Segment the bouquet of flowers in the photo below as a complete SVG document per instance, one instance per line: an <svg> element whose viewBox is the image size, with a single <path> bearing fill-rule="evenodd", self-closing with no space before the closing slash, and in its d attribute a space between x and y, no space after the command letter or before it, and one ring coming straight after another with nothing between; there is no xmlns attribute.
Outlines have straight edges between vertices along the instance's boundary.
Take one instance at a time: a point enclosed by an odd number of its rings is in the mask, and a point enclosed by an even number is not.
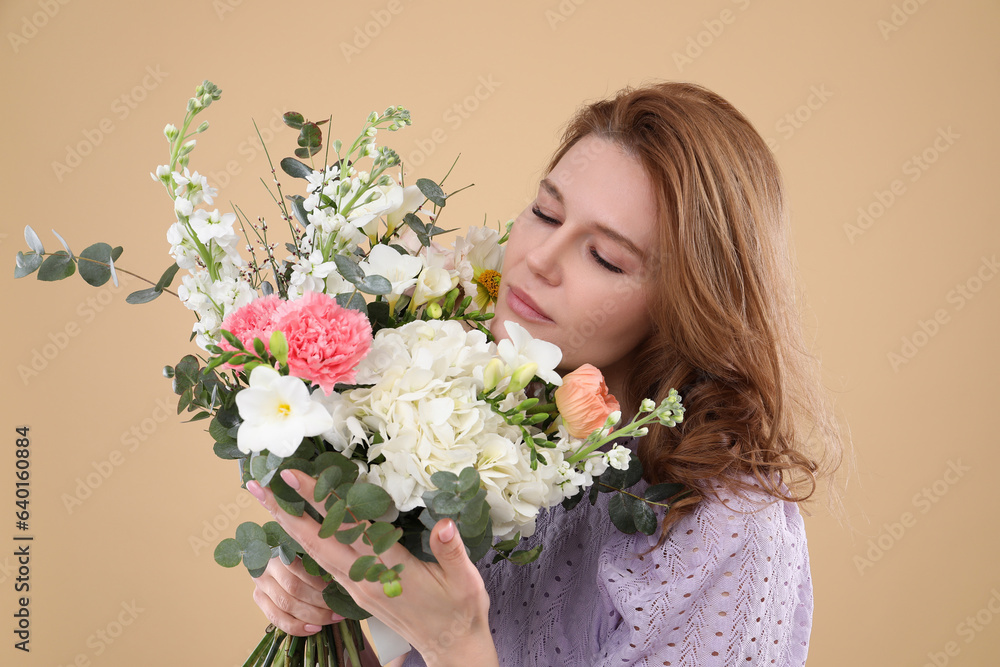
<svg viewBox="0 0 1000 667"><path fill-rule="evenodd" d="M600 491L614 493L608 517L621 531L654 533L658 523L651 505L664 505L685 491L675 484L655 485L638 495L627 491L643 474L637 457L614 440L644 436L649 422L675 426L685 411L675 390L659 406L647 398L631 422L620 426L621 412L597 368L586 365L563 377L557 372L562 352L511 321L503 324L508 337L496 343L488 326L500 281L506 231L474 227L447 247L437 243L439 215L450 197L439 183L423 177L410 186L401 182L399 155L375 141L379 129L394 131L411 124L409 111L399 106L370 114L352 145L324 141L322 124L290 111L283 122L299 131L295 156L279 161L284 174L304 181L304 194L284 195L273 165L275 200L290 238L280 259L265 219L207 209L218 194L203 175L189 170L190 155L207 121L191 129L194 118L222 96L217 86L205 80L190 100L181 128L165 126L170 161L152 174L171 197L176 220L166 232L174 262L152 286L129 295L129 303L145 303L165 293L183 269L176 297L197 315L191 336L202 350L163 370L191 421L207 420L217 456L237 461L243 485L252 479L271 489L282 509L294 514L309 513L322 524L320 535L347 544L362 539L375 554L358 558L349 574L353 580L381 581L386 595L399 595L405 578L400 566L386 567L379 556L399 541L418 558L434 560L428 542L431 527L442 518L453 519L473 561L487 555L524 564L538 558L542 546L518 552L519 538L532 534L538 512L561 503L569 509L588 494L592 504ZM323 597L332 610L348 619L307 638L291 637L270 625L245 665L359 665L360 621L369 615L276 523L245 522L216 548L215 561L228 568L242 564L257 578L275 556L287 564L300 557L307 571L330 581ZM121 248L97 242L76 256L58 233L64 250L48 253L31 227L24 229L29 251L17 253L15 275L56 281L78 272L91 286L116 281ZM284 469L300 469L317 478L314 501L326 504L322 516L277 474ZM238 220L246 243L241 253Z"/></svg>

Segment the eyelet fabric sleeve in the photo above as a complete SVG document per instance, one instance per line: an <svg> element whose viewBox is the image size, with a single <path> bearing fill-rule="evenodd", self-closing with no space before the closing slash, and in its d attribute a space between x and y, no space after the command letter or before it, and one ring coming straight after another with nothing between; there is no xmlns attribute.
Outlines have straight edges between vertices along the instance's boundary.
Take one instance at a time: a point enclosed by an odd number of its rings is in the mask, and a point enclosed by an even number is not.
<svg viewBox="0 0 1000 667"><path fill-rule="evenodd" d="M811 626L813 598L804 525L796 505L757 493L741 499L719 488L722 501L709 497L673 526L664 544L656 547L656 536L620 533L609 521L607 507L611 494L601 493L594 507L585 499L569 512L557 506L539 516L535 534L527 539L523 549L543 541L544 548L537 562L522 567L503 561L491 565L488 555L478 566L490 595L490 625L501 665L513 667L538 666L612 667L664 665L702 667L739 665L797 667L805 663ZM404 666L417 667L425 663L413 651Z"/></svg>

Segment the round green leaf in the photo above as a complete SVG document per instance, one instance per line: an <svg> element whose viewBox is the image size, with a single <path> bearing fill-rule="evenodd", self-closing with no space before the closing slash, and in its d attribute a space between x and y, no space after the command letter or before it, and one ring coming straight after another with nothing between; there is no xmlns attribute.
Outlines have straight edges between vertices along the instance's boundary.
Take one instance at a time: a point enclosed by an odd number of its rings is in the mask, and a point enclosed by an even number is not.
<svg viewBox="0 0 1000 667"><path fill-rule="evenodd" d="M373 484L362 482L357 482L351 488L346 497L348 508L356 520L375 519L387 512L392 502L391 496L383 489Z"/></svg>
<svg viewBox="0 0 1000 667"><path fill-rule="evenodd" d="M76 269L76 265L72 257L63 251L59 251L44 260L39 268L37 278L44 281L56 281L64 279L72 275Z"/></svg>
<svg viewBox="0 0 1000 667"><path fill-rule="evenodd" d="M267 535L263 528L253 522L244 522L237 527L235 535L236 540L245 550L253 541L259 541L266 544L267 540Z"/></svg>
<svg viewBox="0 0 1000 667"><path fill-rule="evenodd" d="M231 568L237 566L241 562L242 556L242 550L238 542L232 538L227 538L218 544L214 552L214 558L217 563L224 567Z"/></svg>
<svg viewBox="0 0 1000 667"><path fill-rule="evenodd" d="M243 561L248 570L252 571L266 567L271 557L271 548L262 540L254 540L247 545L243 553Z"/></svg>

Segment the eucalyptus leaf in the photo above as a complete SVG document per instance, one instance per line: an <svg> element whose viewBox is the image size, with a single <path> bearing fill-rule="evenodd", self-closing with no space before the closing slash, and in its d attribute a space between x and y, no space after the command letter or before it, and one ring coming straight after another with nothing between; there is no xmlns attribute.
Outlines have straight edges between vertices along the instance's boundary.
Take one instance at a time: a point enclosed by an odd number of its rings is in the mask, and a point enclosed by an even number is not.
<svg viewBox="0 0 1000 667"><path fill-rule="evenodd" d="M74 254L66 242L61 235L57 233L53 228L52 233L56 236L64 248L67 254L72 257Z"/></svg>
<svg viewBox="0 0 1000 667"><path fill-rule="evenodd" d="M72 257L63 251L59 251L49 256L44 260L39 268L37 278L44 281L56 281L64 279L72 275L76 271L76 266Z"/></svg>
<svg viewBox="0 0 1000 667"><path fill-rule="evenodd" d="M357 620L364 620L372 615L360 607L338 583L332 582L323 590L323 599L332 611L346 618Z"/></svg>
<svg viewBox="0 0 1000 667"><path fill-rule="evenodd" d="M293 196L287 196L286 199L290 200L292 204L292 208L294 216L304 229L309 226L308 213L303 206L304 198L300 195L295 195Z"/></svg>
<svg viewBox="0 0 1000 667"><path fill-rule="evenodd" d="M339 294L334 298L341 307L359 311L360 312L367 315L367 304L363 296L355 292Z"/></svg>
<svg viewBox="0 0 1000 667"><path fill-rule="evenodd" d="M313 169L300 161L290 157L285 157L280 162L280 166L285 173L292 177L305 179L313 174Z"/></svg>
<svg viewBox="0 0 1000 667"><path fill-rule="evenodd" d="M297 141L299 146L305 148L317 148L321 146L322 142L322 132L316 123L312 122L307 122L302 124Z"/></svg>
<svg viewBox="0 0 1000 667"><path fill-rule="evenodd" d="M243 553L243 562L247 569L252 571L258 569L266 567L271 557L271 549L264 540L254 540L247 545Z"/></svg>
<svg viewBox="0 0 1000 667"><path fill-rule="evenodd" d="M633 522L637 530L647 535L651 535L656 532L658 524L656 515L651 507L647 503L633 499Z"/></svg>
<svg viewBox="0 0 1000 667"><path fill-rule="evenodd" d="M376 557L372 555L365 555L359 557L353 564L349 570L348 575L352 581L359 582L365 579L365 572L376 562Z"/></svg>
<svg viewBox="0 0 1000 667"><path fill-rule="evenodd" d="M334 258L338 271L345 279L354 284L364 279L365 275L363 271L357 263L345 255L337 254Z"/></svg>
<svg viewBox="0 0 1000 667"><path fill-rule="evenodd" d="M96 287L105 284L111 277L110 263L112 249L110 245L105 243L96 243L87 247L80 253L79 272L82 278L89 284Z"/></svg>
<svg viewBox="0 0 1000 667"><path fill-rule="evenodd" d="M29 225L25 225L24 235L27 245L39 256L44 255L45 251L42 243L40 239L33 229Z"/></svg>
<svg viewBox="0 0 1000 667"><path fill-rule="evenodd" d="M365 531L364 542L370 545L375 553L378 554L385 552L402 537L402 529L385 522L375 522Z"/></svg>
<svg viewBox="0 0 1000 667"><path fill-rule="evenodd" d="M648 487L645 491L643 495L646 500L653 502L658 502L663 501L679 493L684 489L683 485L678 483L663 483Z"/></svg>
<svg viewBox="0 0 1000 667"><path fill-rule="evenodd" d="M375 519L387 512L392 503L391 496L382 488L366 482L357 482L351 488L346 497L348 510L356 520L368 520Z"/></svg>
<svg viewBox="0 0 1000 667"><path fill-rule="evenodd" d="M305 121L304 117L301 113L289 111L282 115L282 120L286 125L294 129L300 129Z"/></svg>
<svg viewBox="0 0 1000 667"><path fill-rule="evenodd" d="M263 528L256 523L248 521L240 524L235 531L235 540L245 549L254 541L258 541L266 543L267 539L267 535Z"/></svg>
<svg viewBox="0 0 1000 667"><path fill-rule="evenodd" d="M200 372L200 367L198 359L192 355L185 355L181 360L174 368L173 385L173 389L176 394L180 394L197 383Z"/></svg>
<svg viewBox="0 0 1000 667"><path fill-rule="evenodd" d="M330 466L319 475L314 490L314 501L321 502L335 489L341 484L343 476L343 470L337 466Z"/></svg>
<svg viewBox="0 0 1000 667"><path fill-rule="evenodd" d="M611 498L608 504L609 517L614 525L622 532L628 534L632 534L636 532L637 528L634 522L634 506L636 499L630 496L624 494L618 493Z"/></svg>
<svg viewBox="0 0 1000 667"><path fill-rule="evenodd" d="M329 509L318 533L321 538L326 538L331 536L339 530L345 516L347 504L344 499L339 499Z"/></svg>
<svg viewBox="0 0 1000 667"><path fill-rule="evenodd" d="M539 556L543 548L543 544L539 544L531 549L527 550L516 551L510 554L509 559L514 563L518 565L525 565L535 561Z"/></svg>
<svg viewBox="0 0 1000 667"><path fill-rule="evenodd" d="M43 262L43 258L39 255L31 252L25 255L19 250L16 256L15 278L20 278L29 275L38 269Z"/></svg>
<svg viewBox="0 0 1000 667"><path fill-rule="evenodd" d="M161 291L167 287L169 287L177 273L180 267L175 263L172 263L161 275L155 287L157 289Z"/></svg>
<svg viewBox="0 0 1000 667"><path fill-rule="evenodd" d="M213 452L220 458L226 460L233 460L243 458L246 456L238 447L235 442L231 443L217 442L213 446ZM201 413L190 421L207 418L210 413Z"/></svg>
<svg viewBox="0 0 1000 667"><path fill-rule="evenodd" d="M392 291L392 287L390 281L379 275L369 275L364 278L355 284L359 291L374 295L383 295L388 294Z"/></svg>
<svg viewBox="0 0 1000 667"><path fill-rule="evenodd" d="M431 482L437 489L448 492L459 493L458 476L449 471L439 471L431 474Z"/></svg>
<svg viewBox="0 0 1000 667"><path fill-rule="evenodd" d="M119 281L113 258L109 258L108 267L112 282L115 287L119 287Z"/></svg>
<svg viewBox="0 0 1000 667"><path fill-rule="evenodd" d="M130 294L126 298L126 302L130 304L140 304L147 303L157 298L162 294L162 290L158 290L154 287L136 291Z"/></svg>
<svg viewBox="0 0 1000 667"><path fill-rule="evenodd" d="M235 567L240 564L242 557L242 549L238 542L232 538L227 538L218 544L214 552L214 559L221 566L229 568Z"/></svg>
<svg viewBox="0 0 1000 667"><path fill-rule="evenodd" d="M350 544L356 541L364 531L365 527L364 523L358 523L351 527L351 528L338 531L335 535L337 540L343 544Z"/></svg>
<svg viewBox="0 0 1000 667"><path fill-rule="evenodd" d="M424 178L420 178L415 182L418 188L424 196L438 206L441 207L445 206L446 200L446 196L440 186L432 180Z"/></svg>

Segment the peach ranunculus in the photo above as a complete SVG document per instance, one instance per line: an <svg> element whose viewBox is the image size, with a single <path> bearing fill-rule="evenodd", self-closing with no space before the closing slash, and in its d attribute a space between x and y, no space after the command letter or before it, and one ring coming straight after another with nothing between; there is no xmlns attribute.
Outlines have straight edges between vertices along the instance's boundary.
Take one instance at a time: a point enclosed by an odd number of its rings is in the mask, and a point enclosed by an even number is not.
<svg viewBox="0 0 1000 667"><path fill-rule="evenodd" d="M585 438L604 425L610 413L621 410L616 398L609 393L601 371L589 364L585 364L563 377L563 383L554 393L557 408L571 436L578 438Z"/></svg>

